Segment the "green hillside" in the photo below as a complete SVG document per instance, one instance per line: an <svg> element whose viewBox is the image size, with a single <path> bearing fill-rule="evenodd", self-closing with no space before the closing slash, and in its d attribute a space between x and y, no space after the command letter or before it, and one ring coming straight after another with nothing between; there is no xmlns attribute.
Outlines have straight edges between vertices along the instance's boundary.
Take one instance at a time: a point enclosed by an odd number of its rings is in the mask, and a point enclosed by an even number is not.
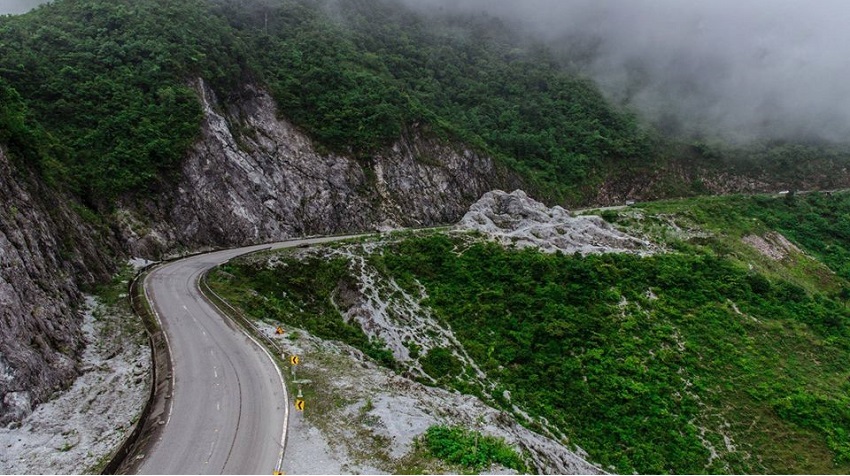
<svg viewBox="0 0 850 476"><path fill-rule="evenodd" d="M88 200L149 188L175 168L199 130L200 110L190 84L198 76L211 83L223 97L238 93L238 84L254 80L272 91L283 113L328 149L364 157L393 142L412 124L426 125L432 132L471 144L500 157L559 196L569 195L570 185L585 179L602 158L613 157L629 160L647 156L652 147L632 117L612 109L591 82L564 74L544 54L522 50L492 38L494 25L466 19L442 23L428 22L392 2L342 2L334 7L311 1L254 2L183 0L58 1L22 16L0 18L0 78L21 95L32 112L32 124L40 124L57 139L55 154L68 168L72 185Z"/></svg>
<svg viewBox="0 0 850 476"><path fill-rule="evenodd" d="M844 473L850 470L850 311L845 253L850 251L846 224L850 211L850 195L808 194L790 198L748 197L713 198L649 204L640 208L606 212L603 216L630 231L646 234L669 251L646 257L618 254L578 256L509 249L462 234L433 234L402 239L366 254L366 260L386 279L392 278L415 296L422 284L429 297L423 302L453 331L471 357L497 386L485 394L451 356L421 355L420 364L443 385L476 394L511 412L512 403L535 417L542 417L590 455L592 461L620 473ZM245 259L226 266L214 277L220 290L256 317L306 328L321 337L344 340L375 356L376 344L342 321L335 301L354 279L344 260L303 259L283 254L274 268L265 269L263 259ZM527 423L533 428L547 425L536 419ZM511 402L505 401L504 390L510 390Z"/></svg>
<svg viewBox="0 0 850 476"><path fill-rule="evenodd" d="M413 128L473 147L500 160L521 175L538 196L552 202L575 204L591 199L605 179L629 181L619 173L648 176L671 161L781 180L814 173L813 185L831 186L835 173L817 174L817 170L841 170L850 157L845 146L826 150L820 145L764 144L742 150L712 143L680 144L673 138L662 138L632 115L609 104L590 80L567 73L542 46L530 43L493 18L484 16L424 17L391 0L334 2L317 0L58 0L25 15L0 17L0 88L18 94L29 113L19 131L37 132L28 143L41 151L26 160L47 164L41 169L63 177L62 182L93 208L107 209L113 198L133 193L151 194L167 188L187 149L198 135L201 113L193 83L201 77L224 99L236 100L244 83L256 83L272 92L282 113L326 149L366 159ZM703 186L674 176L654 189L652 195L687 195L704 191Z"/></svg>

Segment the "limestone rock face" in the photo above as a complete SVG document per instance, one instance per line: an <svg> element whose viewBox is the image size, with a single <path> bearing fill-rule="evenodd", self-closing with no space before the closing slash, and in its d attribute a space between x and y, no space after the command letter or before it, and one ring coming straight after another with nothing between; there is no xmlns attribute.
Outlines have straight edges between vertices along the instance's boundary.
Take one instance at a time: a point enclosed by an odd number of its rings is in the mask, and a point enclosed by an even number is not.
<svg viewBox="0 0 850 476"><path fill-rule="evenodd" d="M274 100L266 91L246 85L239 97L224 105L201 80L195 85L202 102L205 116L200 139L185 159L178 188L164 200L138 213L158 218L147 234L128 233L127 237L136 255L152 255L176 245L192 248L200 246L230 246L278 240L299 236L369 230L401 226L412 227L456 222L482 193L497 187L518 186L519 181L499 167L489 157L427 137L425 133L414 127L394 144L366 159L321 152L311 140L288 121L279 117Z"/></svg>
<svg viewBox="0 0 850 476"><path fill-rule="evenodd" d="M110 266L103 257L109 255L112 243L84 221L69 207L67 198L43 185L25 166L13 167L5 152L0 148L0 274L0 425L19 420L54 392L67 386L79 372L77 361L84 344L81 328L82 318L77 306L82 300L79 287L108 279Z"/></svg>
<svg viewBox="0 0 850 476"><path fill-rule="evenodd" d="M473 230L481 232L506 245L513 245L520 248L535 247L547 252L579 253L583 254L613 252L650 253L653 249L652 244L644 240L630 236L618 230L598 216L584 216L574 217L566 210L559 206L548 208L543 204L534 200L520 189L510 193L498 190L485 193L481 199L471 206L459 223L461 229Z"/></svg>

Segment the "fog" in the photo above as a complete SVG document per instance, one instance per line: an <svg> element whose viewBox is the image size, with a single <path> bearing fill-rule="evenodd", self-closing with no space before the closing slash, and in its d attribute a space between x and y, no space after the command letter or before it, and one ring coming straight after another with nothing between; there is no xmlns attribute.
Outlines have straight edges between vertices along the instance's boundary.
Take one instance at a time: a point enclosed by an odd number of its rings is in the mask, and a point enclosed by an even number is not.
<svg viewBox="0 0 850 476"><path fill-rule="evenodd" d="M755 138L850 140L850 1L840 0L527 0L404 0L410 6L428 12L456 12L493 15L547 43L552 51L577 70L594 78L610 98L632 107L667 131L699 135L721 135L727 139L749 140Z"/></svg>
<svg viewBox="0 0 850 476"><path fill-rule="evenodd" d="M0 0L0 14L19 14L24 13L42 3L45 3L49 0Z"/></svg>

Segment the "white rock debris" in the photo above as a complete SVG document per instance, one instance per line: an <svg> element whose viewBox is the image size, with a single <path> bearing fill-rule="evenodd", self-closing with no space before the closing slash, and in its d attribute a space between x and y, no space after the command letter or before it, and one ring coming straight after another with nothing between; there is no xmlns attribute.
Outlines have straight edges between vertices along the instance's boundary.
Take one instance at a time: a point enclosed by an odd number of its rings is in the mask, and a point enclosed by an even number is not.
<svg viewBox="0 0 850 476"><path fill-rule="evenodd" d="M127 261L128 265L132 267L136 271L137 271L157 262L142 258L135 257Z"/></svg>
<svg viewBox="0 0 850 476"><path fill-rule="evenodd" d="M800 249L781 234L773 231L771 231L762 236L754 235L743 236L742 241L754 248L763 255L775 261L780 261L793 254L804 254Z"/></svg>
<svg viewBox="0 0 850 476"><path fill-rule="evenodd" d="M303 356L298 369L298 377L310 381L304 385L316 393L316 399L332 398L342 403L323 407L323 413L303 418L297 414L292 426L302 435L309 435L309 446L300 438L290 438L284 470L303 474L326 473L328 468L337 468L352 473L366 472L373 474L398 470L414 449L414 441L433 425L460 426L505 439L506 443L528 455L532 472L540 474L601 474L601 470L581 457L581 450L573 451L553 439L531 431L520 424L512 415L489 406L476 397L421 384L374 363L359 351L342 343L325 341L299 329L297 339L278 338L283 350ZM275 327L260 323L265 333L273 335ZM493 467L487 473L509 474L503 468ZM327 374L330 367L335 370L332 375Z"/></svg>
<svg viewBox="0 0 850 476"><path fill-rule="evenodd" d="M68 390L61 393L55 398L37 406L34 411L21 421L0 429L0 474L79 474L89 472L118 446L138 416L149 390L150 353L140 322L128 329L127 323L131 316L110 314L92 298L88 297L83 329L87 344L82 357L83 373Z"/></svg>
<svg viewBox="0 0 850 476"><path fill-rule="evenodd" d="M483 385L486 377L456 338L451 329L438 322L431 314L430 309L421 305L421 300L428 298L424 287L419 286L418 295L412 295L398 285L394 279L381 276L373 266L369 265L364 256L374 250L375 244L370 244L362 248L358 246L343 248L331 251L348 259L350 272L357 281L358 290L342 290L338 295L335 303L346 321L355 321L370 338L382 340L392 352L394 359L406 366L413 374L433 381L434 379L423 370L416 357L411 355L411 349L414 344L420 357L436 348L449 349L460 362L474 372L470 377Z"/></svg>
<svg viewBox="0 0 850 476"><path fill-rule="evenodd" d="M559 206L550 208L531 198L520 189L508 194L498 189L485 194L479 201L472 205L458 225L458 229L478 231L506 245L513 245L519 248L534 247L546 252L554 252L559 251L570 254L577 252L583 254L620 252L624 253L649 254L654 251L654 247L650 242L626 234L618 230L598 216L571 216L568 211Z"/></svg>

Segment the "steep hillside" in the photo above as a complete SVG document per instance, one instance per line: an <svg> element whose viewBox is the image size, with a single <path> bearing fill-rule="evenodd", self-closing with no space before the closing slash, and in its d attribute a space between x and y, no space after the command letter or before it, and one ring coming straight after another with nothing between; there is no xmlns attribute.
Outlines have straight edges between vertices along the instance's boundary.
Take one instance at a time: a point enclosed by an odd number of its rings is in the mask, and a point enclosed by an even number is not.
<svg viewBox="0 0 850 476"><path fill-rule="evenodd" d="M160 194L156 202L147 202L140 212L122 213L130 249L141 255L154 255L177 244L190 249L210 245L242 245L299 236L336 233L402 226L413 227L451 222L461 216L469 204L491 188L518 186L520 178L491 159L461 145L448 144L431 137L424 128L410 128L397 142L365 159L319 151L316 143L280 116L274 100L263 90L247 84L230 104L221 102L203 80L194 84L203 102L203 118L200 138L191 149L182 166L175 190Z"/></svg>
<svg viewBox="0 0 850 476"><path fill-rule="evenodd" d="M491 208L486 214L519 223L542 217L540 206L515 193L509 207L499 207L493 199L482 200L466 222L483 231L392 235L360 244L255 256L226 265L215 275L215 285L252 315L270 325L303 328L322 338L343 340L406 377L474 395L520 419L529 428L586 450L591 462L616 472L667 473L839 473L848 471L850 422L848 374L850 324L845 261L848 194L787 197L736 197L662 203L602 213L624 233L643 236L656 244L653 255L554 252L548 235L533 227L521 227L528 239L477 224L482 208ZM574 237L573 250L591 250L598 240L581 219L561 220L556 210L548 215L558 220L559 237Z"/></svg>
<svg viewBox="0 0 850 476"><path fill-rule="evenodd" d="M15 418L73 378L81 343L76 309L82 300L78 288L106 280L115 257L127 254L156 258L175 251L274 240L299 235L454 222L489 189L522 187L552 203L616 203L623 200L699 193L850 186L850 154L841 146L772 144L741 150L710 144L682 144L660 137L631 114L609 104L590 80L565 73L542 47L525 43L501 23L484 17L424 17L393 1L251 0L56 0L25 15L0 17L0 127L2 215L4 297L0 397L4 421Z"/></svg>
<svg viewBox="0 0 850 476"><path fill-rule="evenodd" d="M82 316L79 310L83 300L79 289L108 279L113 265L108 256L116 251L116 245L103 228L82 218L69 199L45 184L26 166L15 167L4 146L0 146L0 242L0 376L0 425L18 420L30 412L33 407L67 386L80 371L78 361L84 345L81 327Z"/></svg>

